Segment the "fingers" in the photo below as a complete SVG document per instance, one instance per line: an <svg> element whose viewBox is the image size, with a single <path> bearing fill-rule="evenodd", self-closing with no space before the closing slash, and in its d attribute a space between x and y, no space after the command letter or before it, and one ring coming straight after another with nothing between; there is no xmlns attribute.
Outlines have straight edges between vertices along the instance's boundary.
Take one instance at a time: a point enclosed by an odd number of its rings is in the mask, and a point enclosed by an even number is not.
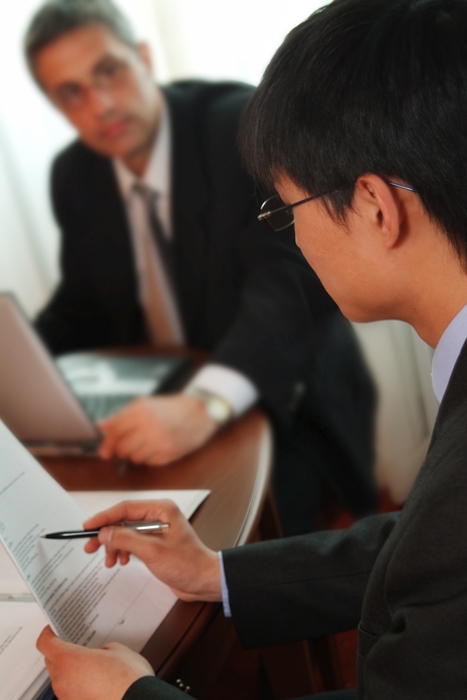
<svg viewBox="0 0 467 700"><path fill-rule="evenodd" d="M85 552L90 554L94 553L99 549L100 545L100 543L96 537L92 537L94 538L91 538L86 542L84 546L84 550Z"/></svg>
<svg viewBox="0 0 467 700"><path fill-rule="evenodd" d="M138 556L137 550L128 548L119 544L120 539L115 540L113 532L115 528L107 528L106 525L115 525L122 521L141 520L158 520L174 524L180 519L185 520L178 508L172 501L165 499L155 501L125 501L89 519L82 524L85 529L104 528L98 538L94 537L89 539L83 549L88 553L95 553L102 544L106 544L106 552L105 565L109 568L113 567L119 560L121 565L126 565L130 559L130 552ZM132 532L122 528L117 528L119 531ZM149 556L146 548L143 556ZM147 539L147 535L142 536Z"/></svg>
<svg viewBox="0 0 467 700"><path fill-rule="evenodd" d="M117 557L119 552L125 553L127 557L129 553L133 554L145 563L150 563L156 557L161 545L161 539L166 535L155 536L139 533L137 531L119 527L111 527L102 529L99 535L99 539L101 543L106 545L107 549L106 560L106 566L112 566L116 563Z"/></svg>
<svg viewBox="0 0 467 700"><path fill-rule="evenodd" d="M144 436L141 432L136 429L132 429L121 437L117 436L113 443L112 450L112 454L121 459L128 459L139 464L139 460L135 459L135 453L146 447Z"/></svg>
<svg viewBox="0 0 467 700"><path fill-rule="evenodd" d="M45 661L50 677L54 693L62 700L75 700L81 698L88 700L120 700L135 680L147 675L154 675L154 671L145 659L123 645L111 642L100 649L90 649L63 641L54 636L50 628L46 628L40 636L37 644L39 651L45 654Z"/></svg>
<svg viewBox="0 0 467 700"><path fill-rule="evenodd" d="M114 454L115 444L118 439L122 437L130 431L134 430L134 426L131 420L128 423L126 409L123 409L121 412L112 417L100 422L98 426L103 433L104 437L99 447L98 453L101 458L108 459Z"/></svg>
<svg viewBox="0 0 467 700"><path fill-rule="evenodd" d="M165 436L160 436L155 428L150 430L145 430L141 427L136 427L134 430L126 434L122 438L115 441L113 447L113 454L122 459L127 459L136 464L148 464L150 460L156 460L157 465L161 456L168 455L171 459L173 453L172 446Z"/></svg>
<svg viewBox="0 0 467 700"><path fill-rule="evenodd" d="M76 646L59 638L52 630L50 626L46 626L40 634L36 643L36 647L40 653L42 653L46 659L53 659L56 655Z"/></svg>
<svg viewBox="0 0 467 700"><path fill-rule="evenodd" d="M139 449L134 451L129 458L133 463L138 464L145 464L151 466L158 466L161 464L160 459L160 448L152 444L143 444Z"/></svg>
<svg viewBox="0 0 467 700"><path fill-rule="evenodd" d="M113 548L106 548L105 566L108 568L112 568L118 562L118 558L119 552Z"/></svg>
<svg viewBox="0 0 467 700"><path fill-rule="evenodd" d="M120 551L119 554L120 565L123 566L127 565L130 560L130 556L129 552L124 551Z"/></svg>
<svg viewBox="0 0 467 700"><path fill-rule="evenodd" d="M159 520L166 522L165 517L173 516L174 513L179 513L177 506L171 501L167 499L162 499L158 500L146 500L124 501L106 510L101 512L86 520L83 524L84 529L95 529L109 525L115 525L123 521L140 520Z"/></svg>
<svg viewBox="0 0 467 700"><path fill-rule="evenodd" d="M157 427L157 421L151 413L151 403L155 399L137 399L112 416L100 422L99 427L105 435L99 449L100 458L107 459L115 455L122 459L131 459L131 455L145 442L150 439L154 439L154 431Z"/></svg>

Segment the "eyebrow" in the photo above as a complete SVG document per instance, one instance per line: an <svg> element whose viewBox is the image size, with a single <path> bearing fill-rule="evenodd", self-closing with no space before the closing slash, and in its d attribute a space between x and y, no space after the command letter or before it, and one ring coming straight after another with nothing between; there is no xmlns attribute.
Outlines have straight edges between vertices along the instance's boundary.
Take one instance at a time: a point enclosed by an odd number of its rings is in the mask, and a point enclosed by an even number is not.
<svg viewBox="0 0 467 700"><path fill-rule="evenodd" d="M111 60L118 63L126 63L120 58L118 58L110 54L106 54L100 57L97 61L92 67L89 74L92 75L99 71L103 64L108 61ZM68 88L71 86L75 87L80 85L80 79L68 79L58 84L58 86L54 89L58 92L63 89Z"/></svg>
<svg viewBox="0 0 467 700"><path fill-rule="evenodd" d="M52 92L57 96L58 96L62 95L60 94L71 88L80 88L80 83L77 81L72 80L68 80L59 84L54 88Z"/></svg>
<svg viewBox="0 0 467 700"><path fill-rule="evenodd" d="M98 60L94 65L90 73L94 73L99 70L100 67L106 62L110 60L114 62L119 63L121 64L126 62L124 60L111 54L106 54Z"/></svg>

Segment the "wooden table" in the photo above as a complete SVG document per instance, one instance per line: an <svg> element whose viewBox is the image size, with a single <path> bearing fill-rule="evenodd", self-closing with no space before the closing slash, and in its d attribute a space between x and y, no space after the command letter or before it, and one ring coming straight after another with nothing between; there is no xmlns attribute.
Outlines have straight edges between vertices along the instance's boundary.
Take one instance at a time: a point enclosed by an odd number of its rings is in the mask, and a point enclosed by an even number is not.
<svg viewBox="0 0 467 700"><path fill-rule="evenodd" d="M260 410L254 409L239 421L226 429L204 448L172 465L162 468L139 467L116 461L105 462L90 457L42 458L41 462L55 479L67 490L76 490L209 489L213 492L192 518L193 526L202 540L211 548L218 550L240 545L255 538L268 487L272 450L272 440L269 424ZM148 642L142 653L149 660L159 677L179 685L188 684L197 697L202 697L204 689L208 687L228 652L228 638L232 638L233 630L230 620L224 619L220 604L204 603L186 603L178 601Z"/></svg>

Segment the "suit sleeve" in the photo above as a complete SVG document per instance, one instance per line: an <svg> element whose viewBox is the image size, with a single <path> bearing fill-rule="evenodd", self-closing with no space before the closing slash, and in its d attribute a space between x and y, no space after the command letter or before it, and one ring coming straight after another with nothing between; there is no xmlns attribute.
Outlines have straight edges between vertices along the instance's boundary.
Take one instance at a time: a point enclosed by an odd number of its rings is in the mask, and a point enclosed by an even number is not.
<svg viewBox="0 0 467 700"><path fill-rule="evenodd" d="M153 676L146 676L134 682L126 692L122 699L123 700L186 700L187 696L185 693L171 685Z"/></svg>
<svg viewBox="0 0 467 700"><path fill-rule="evenodd" d="M242 644L247 647L260 647L289 642L355 628L360 620L362 604L370 574L380 551L399 517L398 513L366 517L347 530L323 532L280 540L254 544L223 552L225 572L233 621Z"/></svg>

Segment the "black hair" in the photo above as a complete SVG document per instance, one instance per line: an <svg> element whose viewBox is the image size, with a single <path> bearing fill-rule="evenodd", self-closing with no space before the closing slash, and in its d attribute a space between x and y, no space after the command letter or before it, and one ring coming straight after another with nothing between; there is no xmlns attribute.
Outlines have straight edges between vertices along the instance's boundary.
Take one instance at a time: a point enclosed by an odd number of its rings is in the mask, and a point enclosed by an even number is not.
<svg viewBox="0 0 467 700"><path fill-rule="evenodd" d="M408 184L416 189L426 212L443 230L462 261L467 262L467 0L336 0L313 14L289 34L269 65L244 117L241 135L242 152L250 172L269 187L283 174L310 195L325 193L347 185L324 200L332 215L343 221L352 204L356 181L360 175L371 173Z"/></svg>
<svg viewBox="0 0 467 700"><path fill-rule="evenodd" d="M131 25L127 19L111 0L49 0L40 7L31 20L24 39L24 47L27 63L32 74L36 79L35 70L35 58L42 49L66 33L87 25L100 24L107 28L125 44L134 47L138 44Z"/></svg>

